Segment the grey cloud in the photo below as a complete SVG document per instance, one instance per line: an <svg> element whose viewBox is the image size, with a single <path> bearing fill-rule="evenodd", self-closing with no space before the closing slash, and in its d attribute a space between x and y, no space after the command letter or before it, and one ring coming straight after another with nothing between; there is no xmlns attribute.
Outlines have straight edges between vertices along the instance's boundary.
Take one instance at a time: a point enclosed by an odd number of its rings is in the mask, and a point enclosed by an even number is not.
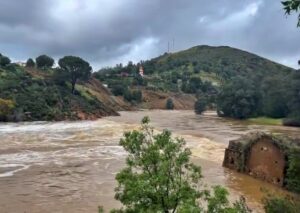
<svg viewBox="0 0 300 213"><path fill-rule="evenodd" d="M201 44L218 45L229 45L256 53L268 58L296 66L295 58L300 55L299 37L300 29L296 29L296 20L294 16L285 18L280 1L268 0L220 0L216 1L200 0L126 0L120 1L98 0L28 0L24 1L14 0L0 0L0 50L14 58L23 60L44 53L51 55L57 58L69 54L81 56L88 60L96 67L108 65L129 60L137 61L161 54L167 50L167 42L175 39L175 51Z"/></svg>

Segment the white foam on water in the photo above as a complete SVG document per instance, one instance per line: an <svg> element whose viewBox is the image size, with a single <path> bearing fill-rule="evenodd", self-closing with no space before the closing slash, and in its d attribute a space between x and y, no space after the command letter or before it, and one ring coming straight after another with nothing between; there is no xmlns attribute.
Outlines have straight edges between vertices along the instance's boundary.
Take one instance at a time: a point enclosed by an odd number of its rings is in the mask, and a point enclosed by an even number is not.
<svg viewBox="0 0 300 213"><path fill-rule="evenodd" d="M7 177L12 176L16 173L20 171L28 169L30 167L29 165L19 164L4 164L0 165L1 168L11 168L16 167L16 169L2 173L0 173L0 178L3 177Z"/></svg>

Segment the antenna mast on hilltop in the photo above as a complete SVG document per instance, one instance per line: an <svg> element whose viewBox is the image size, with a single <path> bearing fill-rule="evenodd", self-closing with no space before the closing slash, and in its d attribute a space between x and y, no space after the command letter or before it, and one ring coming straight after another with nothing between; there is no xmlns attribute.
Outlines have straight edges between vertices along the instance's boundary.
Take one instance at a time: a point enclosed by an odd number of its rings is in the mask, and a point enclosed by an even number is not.
<svg viewBox="0 0 300 213"><path fill-rule="evenodd" d="M173 53L175 50L175 39L173 37Z"/></svg>

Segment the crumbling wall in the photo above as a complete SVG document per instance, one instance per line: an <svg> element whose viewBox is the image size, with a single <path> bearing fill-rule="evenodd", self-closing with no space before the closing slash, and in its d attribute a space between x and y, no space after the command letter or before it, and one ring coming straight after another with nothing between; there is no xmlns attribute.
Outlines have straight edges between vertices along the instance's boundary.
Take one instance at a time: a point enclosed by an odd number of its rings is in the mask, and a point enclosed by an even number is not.
<svg viewBox="0 0 300 213"><path fill-rule="evenodd" d="M299 139L292 139L288 137L264 133L262 132L256 132L247 134L236 140L230 141L228 147L225 151L223 166L234 170L248 174L252 176L277 185L285 187L291 191L300 192L300 187L295 187L300 181L300 159L299 154L291 154L294 153L300 153L300 143Z"/></svg>
<svg viewBox="0 0 300 213"><path fill-rule="evenodd" d="M250 149L246 162L246 167L245 172L252 176L277 185L283 186L284 180L284 171L286 163L285 156L282 150L272 142L270 138L262 138L256 142Z"/></svg>

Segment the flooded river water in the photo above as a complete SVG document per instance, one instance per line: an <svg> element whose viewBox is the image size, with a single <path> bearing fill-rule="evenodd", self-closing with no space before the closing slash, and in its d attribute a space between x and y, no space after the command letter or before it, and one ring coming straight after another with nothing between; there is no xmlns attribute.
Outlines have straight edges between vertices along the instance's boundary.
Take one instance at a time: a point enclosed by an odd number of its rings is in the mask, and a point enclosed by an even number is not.
<svg viewBox="0 0 300 213"><path fill-rule="evenodd" d="M114 200L115 174L123 167L126 154L118 144L119 139L125 131L137 128L142 117L146 115L150 116L152 125L158 130L169 129L177 136L184 137L193 154L193 161L197 164L202 166L204 177L203 181L208 187L219 184L226 186L231 191L231 198L235 199L240 195L245 195L250 206L260 213L260 202L263 195L260 188L265 188L276 193L284 193L284 191L271 185L244 175L226 169L221 166L224 154L224 150L229 140L234 139L248 132L261 130L271 132L288 134L294 136L300 136L300 129L288 127L274 126L251 125L246 123L217 117L214 112L209 112L204 115L196 115L191 111L156 111L121 112L121 116L104 118L96 121L61 122L44 122L0 124L0 212L18 213L59 212L97 212L97 205L103 205L107 210L121 205Z"/></svg>

